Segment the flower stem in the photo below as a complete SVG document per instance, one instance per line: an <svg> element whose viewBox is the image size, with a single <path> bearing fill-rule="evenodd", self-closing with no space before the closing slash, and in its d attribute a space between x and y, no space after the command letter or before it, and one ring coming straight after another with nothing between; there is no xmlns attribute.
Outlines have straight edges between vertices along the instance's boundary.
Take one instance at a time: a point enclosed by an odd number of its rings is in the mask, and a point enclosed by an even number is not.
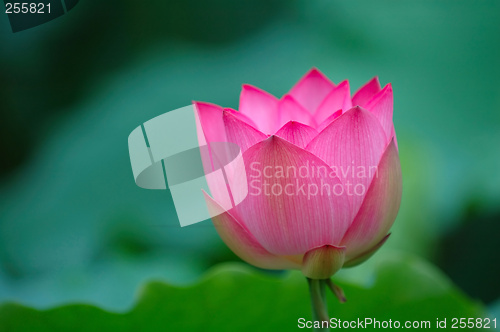
<svg viewBox="0 0 500 332"><path fill-rule="evenodd" d="M313 318L314 321L318 321L320 326L319 328L314 327L314 331L329 331L329 318L327 308L326 297L325 290L326 280L313 279L307 278L309 285L310 290Z"/></svg>

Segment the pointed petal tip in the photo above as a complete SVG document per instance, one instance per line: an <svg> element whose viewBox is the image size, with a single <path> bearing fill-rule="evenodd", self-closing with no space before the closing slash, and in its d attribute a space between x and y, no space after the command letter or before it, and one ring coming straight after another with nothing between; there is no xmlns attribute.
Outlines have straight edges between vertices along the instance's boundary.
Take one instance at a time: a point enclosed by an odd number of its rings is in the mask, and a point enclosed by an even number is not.
<svg viewBox="0 0 500 332"><path fill-rule="evenodd" d="M303 78L310 77L320 77L328 81L329 82L331 82L327 75L326 75L320 70L316 67L312 67L303 77Z"/></svg>
<svg viewBox="0 0 500 332"><path fill-rule="evenodd" d="M239 111L252 120L259 130L267 134L274 133L277 128L279 120L278 106L279 100L273 95L268 92L248 84L244 84L240 95L239 106Z"/></svg>
<svg viewBox="0 0 500 332"><path fill-rule="evenodd" d="M255 86L250 84L242 84L240 98L244 98L247 94L264 92L262 90Z"/></svg>
<svg viewBox="0 0 500 332"><path fill-rule="evenodd" d="M242 88L241 95L242 97L249 93L251 94L253 93L269 95L271 96L271 94L266 91L255 86L250 84L242 84Z"/></svg>
<svg viewBox="0 0 500 332"><path fill-rule="evenodd" d="M348 86L350 85L349 80L346 79L342 81L337 85L337 87L346 85Z"/></svg>
<svg viewBox="0 0 500 332"><path fill-rule="evenodd" d="M287 122L273 135L278 135L279 137L278 133L281 132L286 129L304 129L306 128L311 129L317 132L314 128L308 125L296 120L291 120Z"/></svg>
<svg viewBox="0 0 500 332"><path fill-rule="evenodd" d="M251 92L262 93L277 100L277 98L272 94L265 90L253 85L249 84L242 84L242 93L245 92Z"/></svg>
<svg viewBox="0 0 500 332"><path fill-rule="evenodd" d="M278 148L279 149L288 149L292 146L294 147L293 149L299 148L301 150L305 152L304 147L302 147L298 145L288 141L288 140L275 134L273 134L268 137L262 141L257 144L266 144L266 149Z"/></svg>
<svg viewBox="0 0 500 332"><path fill-rule="evenodd" d="M322 123L322 127L320 124L321 131L320 129L319 132L326 130L331 127L333 128L335 120L340 119L346 120L347 119L351 119L348 121L352 121L357 118L361 118L372 117L372 116L369 111L368 111L364 108L358 105L357 105L343 112L340 110L337 111L331 116L332 120L327 123Z"/></svg>
<svg viewBox="0 0 500 332"><path fill-rule="evenodd" d="M258 90L258 88L250 84L245 84L247 83L243 84L242 85L242 91L251 90Z"/></svg>
<svg viewBox="0 0 500 332"><path fill-rule="evenodd" d="M206 200L207 199L212 199L213 201L213 198L203 189L201 189L202 192Z"/></svg>
<svg viewBox="0 0 500 332"><path fill-rule="evenodd" d="M266 139L267 137L266 135L245 121L242 114L236 114L228 110L224 110L222 117L226 134L228 141L234 143L239 146L243 153L249 148L254 145Z"/></svg>
<svg viewBox="0 0 500 332"><path fill-rule="evenodd" d="M380 99L383 96L387 94L393 94L392 83L388 83L369 99L364 106L367 108L371 107L373 103Z"/></svg>
<svg viewBox="0 0 500 332"><path fill-rule="evenodd" d="M290 126L296 126L305 125L303 124L298 121L294 120L291 120L287 122L280 128L280 130L285 127Z"/></svg>
<svg viewBox="0 0 500 332"><path fill-rule="evenodd" d="M336 86L329 78L316 68L313 68L298 80L298 81L291 89L288 93L292 95L300 104L312 114L314 114L317 108L323 100L331 91Z"/></svg>
<svg viewBox="0 0 500 332"><path fill-rule="evenodd" d="M297 102L295 98L289 94L287 93L285 94L280 98L280 102L282 103L286 101L288 102L292 102L296 103Z"/></svg>
<svg viewBox="0 0 500 332"><path fill-rule="evenodd" d="M350 86L348 80L344 80L331 90L327 96L325 97L316 110L314 117L317 123L320 123L326 120L335 110L341 109L345 111L349 110L353 106L350 92Z"/></svg>
<svg viewBox="0 0 500 332"><path fill-rule="evenodd" d="M317 75L315 74L324 75L317 67L313 66L306 74L307 75L312 75L310 74Z"/></svg>
<svg viewBox="0 0 500 332"><path fill-rule="evenodd" d="M337 87L345 88L348 93L347 94L347 98L348 96L350 100L351 98L350 99L351 94L350 89L350 85L349 80L345 79L347 80L344 80L337 85Z"/></svg>
<svg viewBox="0 0 500 332"><path fill-rule="evenodd" d="M222 109L222 107L214 103L207 102L203 101L200 101L192 100L192 104L198 106L205 106L218 108Z"/></svg>
<svg viewBox="0 0 500 332"><path fill-rule="evenodd" d="M396 149L396 153L398 153L397 147L395 139L395 137L393 136L390 141L388 145L388 149L390 147Z"/></svg>
<svg viewBox="0 0 500 332"><path fill-rule="evenodd" d="M285 140L274 134L268 136L263 142L266 142L270 144L275 144L279 143L283 141L284 142Z"/></svg>
<svg viewBox="0 0 500 332"><path fill-rule="evenodd" d="M306 81L313 78L319 78L323 81L329 83L327 84L331 84L332 87L336 85L329 79L327 75L326 75L320 70L316 67L313 67L303 75L296 84L297 85Z"/></svg>
<svg viewBox="0 0 500 332"><path fill-rule="evenodd" d="M356 91L352 97L353 104L358 105L364 106L368 101L382 89L377 75L367 82Z"/></svg>
<svg viewBox="0 0 500 332"><path fill-rule="evenodd" d="M199 115L200 114L209 114L213 112L221 112L224 110L223 107L213 103L201 101L197 101L193 100L192 104Z"/></svg>
<svg viewBox="0 0 500 332"><path fill-rule="evenodd" d="M238 119L235 114L233 114L230 110L224 109L223 108L222 114L223 120L225 124L226 127L227 125L227 121L242 121Z"/></svg>
<svg viewBox="0 0 500 332"><path fill-rule="evenodd" d="M368 83L378 83L379 87L380 85L380 83L379 76L377 75L375 76L370 80L369 79Z"/></svg>
<svg viewBox="0 0 500 332"><path fill-rule="evenodd" d="M354 106L350 109L343 113L342 115L349 114L350 114L353 116L361 116L359 115L366 113L364 112L369 112L366 109L358 105L357 105L355 106Z"/></svg>
<svg viewBox="0 0 500 332"><path fill-rule="evenodd" d="M289 121L294 120L303 123L307 125L314 125L315 122L310 112L299 103L293 96L289 94L284 94L278 103L279 123L281 127Z"/></svg>
<svg viewBox="0 0 500 332"><path fill-rule="evenodd" d="M267 139L263 140L271 144L283 145L292 144L285 139L275 134L272 135L270 135Z"/></svg>
<svg viewBox="0 0 500 332"><path fill-rule="evenodd" d="M279 136L287 141L296 145L303 148L316 136L317 136L318 132L315 128L294 120L290 120L285 124L277 131L275 135Z"/></svg>

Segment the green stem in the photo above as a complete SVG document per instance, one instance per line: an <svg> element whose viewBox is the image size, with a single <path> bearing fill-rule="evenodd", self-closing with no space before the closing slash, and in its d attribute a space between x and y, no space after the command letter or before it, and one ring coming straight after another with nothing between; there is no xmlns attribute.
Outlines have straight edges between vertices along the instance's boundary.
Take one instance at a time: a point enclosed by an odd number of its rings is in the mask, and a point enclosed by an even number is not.
<svg viewBox="0 0 500 332"><path fill-rule="evenodd" d="M314 321L319 321L321 328L314 328L314 331L329 331L329 318L327 308L326 297L325 290L326 280L311 279L307 278L309 285L310 290L313 318Z"/></svg>

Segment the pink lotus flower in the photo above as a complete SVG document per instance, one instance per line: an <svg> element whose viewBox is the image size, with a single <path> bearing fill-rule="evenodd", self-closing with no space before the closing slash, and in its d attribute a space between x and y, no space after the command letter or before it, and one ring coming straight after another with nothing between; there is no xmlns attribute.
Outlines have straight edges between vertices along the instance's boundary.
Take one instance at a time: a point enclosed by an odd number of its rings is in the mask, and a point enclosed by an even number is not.
<svg viewBox="0 0 500 332"><path fill-rule="evenodd" d="M248 195L241 203L226 212L218 197L222 183L209 183L213 197L206 196L209 209L215 216L212 220L221 238L240 258L253 265L267 269L300 269L306 277L313 279L326 279L343 267L356 265L371 256L385 241L398 212L402 193L400 165L393 122L393 93L390 83L382 89L377 77L370 80L351 97L348 80L335 85L317 69L311 69L281 100L258 88L248 85L243 86L238 111L203 102L195 102L199 124L199 136L209 144L213 142L233 142L241 148L246 172ZM228 182L239 180L229 177Z"/></svg>

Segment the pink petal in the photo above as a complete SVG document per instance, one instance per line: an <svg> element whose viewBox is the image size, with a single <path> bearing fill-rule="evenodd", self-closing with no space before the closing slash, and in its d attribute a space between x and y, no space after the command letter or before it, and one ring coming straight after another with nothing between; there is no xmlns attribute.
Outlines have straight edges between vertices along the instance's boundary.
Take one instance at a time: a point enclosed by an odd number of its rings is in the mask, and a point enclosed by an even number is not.
<svg viewBox="0 0 500 332"><path fill-rule="evenodd" d="M309 126L314 126L315 122L311 114L302 106L290 95L285 95L279 102L278 106L278 110L280 118L279 123L281 127L290 121L296 121L300 122Z"/></svg>
<svg viewBox="0 0 500 332"><path fill-rule="evenodd" d="M275 135L278 136L302 148L303 148L319 133L315 129L299 122L294 121L290 121L281 128Z"/></svg>
<svg viewBox="0 0 500 332"><path fill-rule="evenodd" d="M395 134L393 122L393 94L392 85L388 84L379 93L374 96L368 101L366 105L366 109L374 114L381 124L384 129L387 139L388 143Z"/></svg>
<svg viewBox="0 0 500 332"><path fill-rule="evenodd" d="M352 99L352 105L365 107L366 103L376 94L381 90L381 86L378 77L374 77L368 82L359 89L354 95Z"/></svg>
<svg viewBox="0 0 500 332"><path fill-rule="evenodd" d="M192 101L198 115L205 139L207 143L214 142L222 142L226 141L226 138L222 116L223 110L221 106L209 103Z"/></svg>
<svg viewBox="0 0 500 332"><path fill-rule="evenodd" d="M279 128L278 107L278 99L272 95L256 87L249 85L243 85L240 97L239 111L251 119L257 126L259 130L266 134L272 134Z"/></svg>
<svg viewBox="0 0 500 332"><path fill-rule="evenodd" d="M314 116L317 123L321 123L335 112L340 109L346 111L352 108L350 93L349 82L347 81L343 81L330 92L319 106Z"/></svg>
<svg viewBox="0 0 500 332"><path fill-rule="evenodd" d="M339 109L339 110L335 112L331 115L325 120L317 127L317 131L320 132L330 125L332 122L342 115L342 109Z"/></svg>
<svg viewBox="0 0 500 332"><path fill-rule="evenodd" d="M246 151L250 147L263 140L267 138L267 136L258 130L254 128L245 122L239 119L233 114L227 111L223 111L223 122L225 127L225 131L227 136L227 141L237 144L241 148L242 152Z"/></svg>
<svg viewBox="0 0 500 332"><path fill-rule="evenodd" d="M373 114L359 107L354 107L334 121L315 138L309 144L306 149L322 159L335 170L343 183L351 203L352 218L357 212L368 188L386 145L385 134L380 124Z"/></svg>
<svg viewBox="0 0 500 332"><path fill-rule="evenodd" d="M341 190L342 185L339 179L333 175L329 166L312 154L276 136L272 136L248 149L244 154L249 190L247 198L236 208L246 227L266 250L277 255L300 255L313 248L325 245L337 245L350 223L351 214L347 197Z"/></svg>
<svg viewBox="0 0 500 332"><path fill-rule="evenodd" d="M201 102L193 102L197 127L201 158L207 183L210 189L210 193L214 196L217 201L227 208L232 206L229 190L224 176L219 169L224 166L225 152L225 147L219 142L226 142L227 140L222 116L223 112L222 108L213 104Z"/></svg>
<svg viewBox="0 0 500 332"><path fill-rule="evenodd" d="M398 153L392 140L383 155L378 166L378 174L373 180L369 188L361 207L348 231L342 241L342 245L346 246L348 259L354 258L376 246L387 234L395 219L400 205L402 190L402 183L400 163Z"/></svg>
<svg viewBox="0 0 500 332"><path fill-rule="evenodd" d="M215 169L213 164L211 146L213 142L223 142L227 141L222 116L223 109L218 105L202 102L193 101L197 130L198 138L203 166L205 174L209 174Z"/></svg>
<svg viewBox="0 0 500 332"><path fill-rule="evenodd" d="M257 125L247 116L236 110L229 108L224 108L224 111L227 111L233 115L240 120L255 128L257 128Z"/></svg>
<svg viewBox="0 0 500 332"><path fill-rule="evenodd" d="M314 114L317 108L324 99L331 91L335 86L326 76L317 69L313 67L306 75L302 77L296 85L290 90L288 94L295 98L298 102L312 114Z"/></svg>
<svg viewBox="0 0 500 332"><path fill-rule="evenodd" d="M243 260L257 267L268 269L299 269L301 265L285 258L274 255L265 250L251 234L234 218L230 212L224 210L216 201L211 198L208 194L204 193L210 215L212 215L212 221L220 237L233 252Z"/></svg>

